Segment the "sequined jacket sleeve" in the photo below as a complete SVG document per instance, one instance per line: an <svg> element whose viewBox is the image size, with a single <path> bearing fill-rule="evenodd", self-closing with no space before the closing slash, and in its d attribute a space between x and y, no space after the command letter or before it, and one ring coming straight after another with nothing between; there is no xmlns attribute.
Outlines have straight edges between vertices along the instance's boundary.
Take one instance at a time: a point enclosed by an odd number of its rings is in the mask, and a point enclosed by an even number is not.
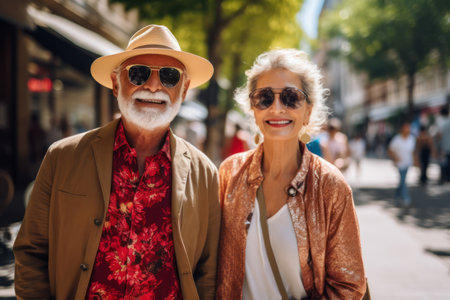
<svg viewBox="0 0 450 300"><path fill-rule="evenodd" d="M315 175L305 179L306 188L316 185L313 192L305 192L305 212L310 252L309 268L305 267L305 271L312 270L313 276L303 276L307 278L314 278L313 288L309 294L312 299L361 299L365 291L365 278L360 243L359 228L356 213L354 208L352 192L341 173L333 166L314 156L311 162L311 170L321 170L321 172L310 172Z"/></svg>
<svg viewBox="0 0 450 300"><path fill-rule="evenodd" d="M358 223L353 203L352 192L339 170L324 160L312 154L302 145L302 163L296 176L290 184L298 190L296 197L290 197L287 204L291 215L296 235L303 284L310 299L361 299L365 291L365 278L361 252ZM220 197L222 212L221 234L219 250L217 299L241 299L245 270L245 254L247 231L247 226L251 220L257 188L263 180L261 169L262 145L255 150L233 156L224 161L219 169L220 183Z"/></svg>

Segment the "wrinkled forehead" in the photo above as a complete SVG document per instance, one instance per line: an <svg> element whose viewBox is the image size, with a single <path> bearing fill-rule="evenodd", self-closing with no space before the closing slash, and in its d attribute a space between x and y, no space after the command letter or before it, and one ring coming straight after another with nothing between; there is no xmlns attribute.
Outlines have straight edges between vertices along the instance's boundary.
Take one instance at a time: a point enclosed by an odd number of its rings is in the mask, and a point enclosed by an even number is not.
<svg viewBox="0 0 450 300"><path fill-rule="evenodd" d="M185 66L177 59L173 57L164 55L156 54L145 54L143 55L135 56L128 59L121 63L122 68L132 64L139 64L151 66L163 66L176 67L186 72Z"/></svg>

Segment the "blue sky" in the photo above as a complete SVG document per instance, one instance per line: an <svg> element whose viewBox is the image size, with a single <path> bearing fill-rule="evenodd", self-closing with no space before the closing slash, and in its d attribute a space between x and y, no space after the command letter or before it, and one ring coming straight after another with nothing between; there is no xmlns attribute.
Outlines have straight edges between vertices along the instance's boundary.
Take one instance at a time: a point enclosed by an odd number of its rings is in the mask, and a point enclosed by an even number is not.
<svg viewBox="0 0 450 300"><path fill-rule="evenodd" d="M305 33L311 38L316 38L317 36L318 19L324 0L305 0L302 8L297 17Z"/></svg>

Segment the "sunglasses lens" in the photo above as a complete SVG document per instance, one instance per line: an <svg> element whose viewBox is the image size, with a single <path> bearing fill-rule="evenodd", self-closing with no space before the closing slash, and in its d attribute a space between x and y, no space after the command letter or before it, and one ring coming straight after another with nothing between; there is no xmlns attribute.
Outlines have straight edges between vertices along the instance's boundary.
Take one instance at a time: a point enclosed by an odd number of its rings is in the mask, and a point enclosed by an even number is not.
<svg viewBox="0 0 450 300"><path fill-rule="evenodd" d="M147 81L150 76L151 72L151 71L150 67L138 65L140 66L133 66L129 69L128 73L129 81L133 84L137 86L139 86L143 84Z"/></svg>
<svg viewBox="0 0 450 300"><path fill-rule="evenodd" d="M291 109L299 108L301 104L302 100L304 100L304 95L299 91L293 89L287 88L283 89L283 90L281 94L281 99L284 105L288 108L293 108Z"/></svg>
<svg viewBox="0 0 450 300"><path fill-rule="evenodd" d="M159 70L159 74L161 83L167 88L171 88L177 85L177 84L180 80L181 75L179 70L169 67L164 67Z"/></svg>
<svg viewBox="0 0 450 300"><path fill-rule="evenodd" d="M301 107L303 101L307 101L307 96L300 90L293 88L288 87L284 88L281 92L275 92L269 87L267 88L257 89L250 94L251 104L254 107L261 110L264 110L270 107L274 103L275 94L280 94L281 101L286 108L292 109L296 109Z"/></svg>
<svg viewBox="0 0 450 300"><path fill-rule="evenodd" d="M274 94L270 88L266 88L259 91L252 96L252 105L258 109L263 110L269 108L272 104L274 100Z"/></svg>

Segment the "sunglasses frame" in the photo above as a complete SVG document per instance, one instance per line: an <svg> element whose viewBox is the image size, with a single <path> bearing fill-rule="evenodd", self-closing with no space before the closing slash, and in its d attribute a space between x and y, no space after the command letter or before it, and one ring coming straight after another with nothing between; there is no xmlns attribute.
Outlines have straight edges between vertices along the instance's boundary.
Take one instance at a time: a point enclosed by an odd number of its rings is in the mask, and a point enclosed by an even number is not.
<svg viewBox="0 0 450 300"><path fill-rule="evenodd" d="M249 95L251 106L259 110L265 110L272 106L275 101L275 95L278 94L280 95L280 100L283 105L284 106L289 109L297 109L301 107L302 107L302 102L305 101L309 104L311 104L311 103L308 96L306 92L298 88L294 87L275 88L269 87L264 87L262 88L254 89ZM297 92L299 92L305 96L304 100L300 100L298 106L294 107L291 107L285 104L285 103L281 98L281 94L286 90L293 90ZM270 90L273 94L273 99L269 106L265 108L261 108L260 106L253 103L255 98L255 94L260 91L262 91L263 90ZM276 90L280 90L277 93Z"/></svg>
<svg viewBox="0 0 450 300"><path fill-rule="evenodd" d="M127 76L128 80L132 85L137 86L141 86L145 84L150 78L152 74L152 71L158 71L158 77L161 84L163 86L166 88L172 88L176 87L181 80L184 71L179 68L171 66L152 66L141 64L130 64L132 65L128 65L124 68L127 70ZM130 69L136 66L141 66L146 67L150 69L150 73L148 77L141 85L137 85L132 82L130 78ZM176 84L172 86L166 86L161 80L160 70L164 68L169 68L177 70L180 74L180 78Z"/></svg>

